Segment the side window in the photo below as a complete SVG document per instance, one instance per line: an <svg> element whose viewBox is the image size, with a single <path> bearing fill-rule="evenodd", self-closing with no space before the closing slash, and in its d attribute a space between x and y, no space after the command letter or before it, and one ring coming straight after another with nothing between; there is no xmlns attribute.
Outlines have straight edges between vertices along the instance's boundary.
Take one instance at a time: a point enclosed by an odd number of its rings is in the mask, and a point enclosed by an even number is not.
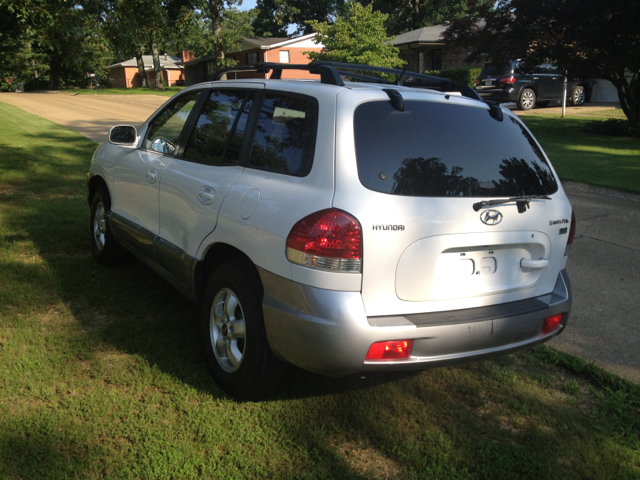
<svg viewBox="0 0 640 480"><path fill-rule="evenodd" d="M204 106L192 133L186 148L185 157L194 160L210 164L238 164L240 149L251 104L247 91L233 91L221 90L212 92Z"/></svg>
<svg viewBox="0 0 640 480"><path fill-rule="evenodd" d="M548 65L546 64L542 65L535 66L534 73L541 74L547 74L548 72Z"/></svg>
<svg viewBox="0 0 640 480"><path fill-rule="evenodd" d="M153 150L162 153L173 155L175 152L181 132L191 112L197 101L200 92L195 92L180 97L166 108L160 115L156 117L150 125L144 144L144 149Z"/></svg>
<svg viewBox="0 0 640 480"><path fill-rule="evenodd" d="M317 103L312 99L276 94L266 94L263 100L257 123L255 136L251 150L250 165L259 168L294 175L305 175L309 171L313 158L317 125Z"/></svg>
<svg viewBox="0 0 640 480"><path fill-rule="evenodd" d="M551 74L557 75L561 75L563 73L561 69L558 66L551 64L548 71Z"/></svg>

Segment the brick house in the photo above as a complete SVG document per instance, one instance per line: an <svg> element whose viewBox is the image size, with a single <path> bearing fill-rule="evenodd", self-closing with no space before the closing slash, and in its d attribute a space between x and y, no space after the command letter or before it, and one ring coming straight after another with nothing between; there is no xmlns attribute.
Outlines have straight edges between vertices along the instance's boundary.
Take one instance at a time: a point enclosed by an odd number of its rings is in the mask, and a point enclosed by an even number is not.
<svg viewBox="0 0 640 480"><path fill-rule="evenodd" d="M126 88L141 87L136 57L116 64L108 66L110 86L113 87ZM187 51L182 51L180 57L172 56L165 54L159 56L162 73L166 85L171 86L184 85L184 69L182 65L178 65L179 62L189 61L193 59L193 52ZM155 74L153 64L153 57L150 55L142 55L144 69L151 87L155 87Z"/></svg>
<svg viewBox="0 0 640 480"><path fill-rule="evenodd" d="M437 70L439 70L469 66L465 63L466 53L463 49L445 44L441 37L442 33L446 30L447 25L436 25L425 27L402 34L389 42L400 50L400 57L406 62L410 61L414 53L413 49L418 49L418 54L411 62L408 69L420 73Z"/></svg>
<svg viewBox="0 0 640 480"><path fill-rule="evenodd" d="M310 61L309 57L301 52L310 51L318 52L323 48L323 44L317 44L313 41L315 34L310 34L293 38L257 37L247 37L242 40L238 50L225 52L225 57L236 60L238 66L252 65L258 62L300 63L305 64ZM215 56L206 56L181 63L185 70L185 84L190 85L211 80L215 74ZM305 71L284 70L281 78L291 78L310 79L318 77ZM269 78L270 73L262 74L255 72L230 73L231 78Z"/></svg>

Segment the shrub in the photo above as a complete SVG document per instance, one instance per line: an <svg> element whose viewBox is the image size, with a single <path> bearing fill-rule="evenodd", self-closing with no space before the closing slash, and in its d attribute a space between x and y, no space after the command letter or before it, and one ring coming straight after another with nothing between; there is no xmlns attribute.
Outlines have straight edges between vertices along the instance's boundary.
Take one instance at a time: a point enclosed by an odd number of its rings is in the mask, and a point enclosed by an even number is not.
<svg viewBox="0 0 640 480"><path fill-rule="evenodd" d="M640 126L634 126L626 119L612 118L602 121L592 121L587 123L584 128L587 132L600 135L613 136L640 137Z"/></svg>
<svg viewBox="0 0 640 480"><path fill-rule="evenodd" d="M448 79L460 84L466 85L473 88L475 79L480 75L481 67L463 67L459 68L456 68L437 71L425 71L424 74Z"/></svg>

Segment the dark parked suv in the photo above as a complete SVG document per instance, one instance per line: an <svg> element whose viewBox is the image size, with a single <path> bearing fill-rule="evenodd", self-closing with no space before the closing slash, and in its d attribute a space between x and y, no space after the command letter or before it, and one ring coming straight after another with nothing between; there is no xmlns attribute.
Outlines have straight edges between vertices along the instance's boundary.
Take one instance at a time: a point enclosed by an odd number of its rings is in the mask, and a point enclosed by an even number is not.
<svg viewBox="0 0 640 480"><path fill-rule="evenodd" d="M564 78L560 69L552 64L544 64L533 68L533 74L521 61L512 61L507 64L499 67L492 64L486 64L475 82L475 89L484 100L490 100L500 103L506 103L515 102L520 110L528 110L536 106L544 107L552 101L561 101L563 96L563 86ZM574 106L581 106L585 100L585 87L579 80L567 82L567 101Z"/></svg>

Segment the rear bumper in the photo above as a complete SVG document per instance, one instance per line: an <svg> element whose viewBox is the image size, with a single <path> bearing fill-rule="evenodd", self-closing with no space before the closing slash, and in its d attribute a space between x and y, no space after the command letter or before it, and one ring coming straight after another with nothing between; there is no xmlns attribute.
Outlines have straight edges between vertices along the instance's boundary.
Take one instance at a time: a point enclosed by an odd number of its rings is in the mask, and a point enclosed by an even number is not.
<svg viewBox="0 0 640 480"><path fill-rule="evenodd" d="M476 89L477 92L483 100L488 100L493 101L499 103L509 103L517 101L518 93L515 88L502 88L498 89L492 88L485 89Z"/></svg>
<svg viewBox="0 0 640 480"><path fill-rule="evenodd" d="M266 330L271 348L277 357L307 370L333 376L350 374L359 372L422 369L485 359L541 344L563 331L567 323L571 307L571 291L568 277L564 269L559 275L553 292L541 297L494 306L438 313L367 318L360 293L325 290L300 284L259 269L265 292L263 306ZM364 361L370 345L381 341L414 339L411 358L401 361ZM548 334L540 334L544 318L566 312L560 328Z"/></svg>

